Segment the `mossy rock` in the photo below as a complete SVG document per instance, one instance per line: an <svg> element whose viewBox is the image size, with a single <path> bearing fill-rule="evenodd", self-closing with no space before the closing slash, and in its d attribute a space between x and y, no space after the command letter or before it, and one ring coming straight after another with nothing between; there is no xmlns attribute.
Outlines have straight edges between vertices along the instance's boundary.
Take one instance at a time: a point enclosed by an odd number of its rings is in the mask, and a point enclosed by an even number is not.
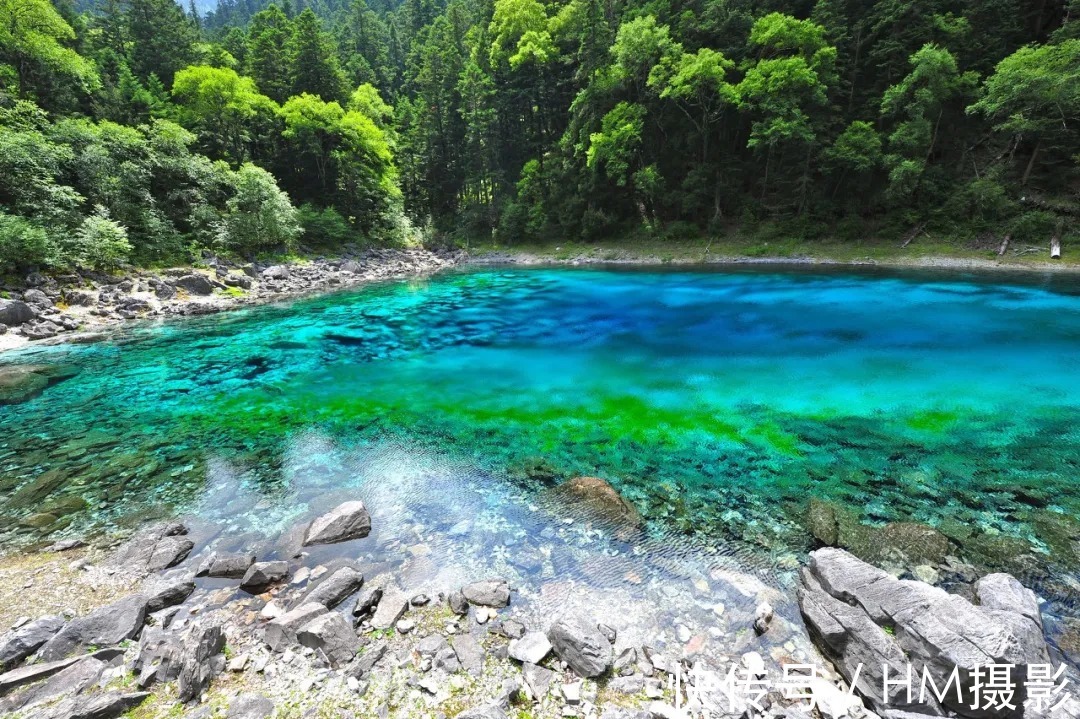
<svg viewBox="0 0 1080 719"><path fill-rule="evenodd" d="M41 394L49 386L49 380L45 375L40 373L43 367L34 365L12 365L0 367L0 405L7 405L25 402Z"/></svg>
<svg viewBox="0 0 1080 719"><path fill-rule="evenodd" d="M59 519L56 515L40 512L28 516L19 521L21 525L30 527L41 530L47 529L55 524Z"/></svg>
<svg viewBox="0 0 1080 719"><path fill-rule="evenodd" d="M811 497L807 519L808 528L812 536L822 545L833 547L838 545L839 537L837 514L837 507L832 503Z"/></svg>
<svg viewBox="0 0 1080 719"><path fill-rule="evenodd" d="M1040 576L1046 575L1046 565L1045 556L1041 557L1035 555L1033 545L1026 540L1008 535L982 533L970 537L963 545L964 557L977 567L997 571L1005 571L1019 577Z"/></svg>
<svg viewBox="0 0 1080 719"><path fill-rule="evenodd" d="M17 404L28 401L38 396L50 386L74 376L79 372L76 368L68 365L1 365L0 370L0 405Z"/></svg>
<svg viewBox="0 0 1080 719"><path fill-rule="evenodd" d="M811 498L807 518L808 530L821 545L842 547L866 561L878 562L884 559L893 559L900 553L910 564L940 564L953 546L944 534L927 525L911 522L892 522L880 527L862 523L853 510L832 502Z"/></svg>
<svg viewBox="0 0 1080 719"><path fill-rule="evenodd" d="M58 469L51 469L39 475L18 489L8 501L6 506L17 509L25 507L36 506L65 483L68 478L66 474Z"/></svg>
<svg viewBox="0 0 1080 719"><path fill-rule="evenodd" d="M41 511L61 517L76 513L84 510L89 506L87 500L80 496L74 495L69 495L48 503L42 506Z"/></svg>
<svg viewBox="0 0 1080 719"><path fill-rule="evenodd" d="M1038 510L1031 513L1030 521L1035 531L1035 536L1048 547L1051 553L1051 557L1055 562L1070 568L1076 568L1080 563L1080 521L1072 516L1046 510Z"/></svg>

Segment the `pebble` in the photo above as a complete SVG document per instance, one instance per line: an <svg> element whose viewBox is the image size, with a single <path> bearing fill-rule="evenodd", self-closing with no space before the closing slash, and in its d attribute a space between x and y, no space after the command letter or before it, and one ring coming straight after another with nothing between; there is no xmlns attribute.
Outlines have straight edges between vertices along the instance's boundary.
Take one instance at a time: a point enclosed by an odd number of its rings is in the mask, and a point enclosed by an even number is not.
<svg viewBox="0 0 1080 719"><path fill-rule="evenodd" d="M407 634L416 628L416 621L409 619L401 619L395 625L398 632L402 634Z"/></svg>

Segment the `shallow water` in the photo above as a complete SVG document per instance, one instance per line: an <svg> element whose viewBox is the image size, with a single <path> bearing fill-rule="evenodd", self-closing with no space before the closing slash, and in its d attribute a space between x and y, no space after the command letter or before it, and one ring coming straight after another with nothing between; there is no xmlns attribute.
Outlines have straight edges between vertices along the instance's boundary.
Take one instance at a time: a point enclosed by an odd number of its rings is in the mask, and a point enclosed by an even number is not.
<svg viewBox="0 0 1080 719"><path fill-rule="evenodd" d="M705 556L704 567L731 566L782 583L813 543L805 523L810 496L837 502L870 526L908 519L939 527L980 568L1006 568L1023 576L1066 611L1075 606L1080 402L1080 281L1071 278L767 268L709 271L484 268L198 319L129 327L108 342L31 349L3 355L0 361L73 364L80 372L24 404L0 407L0 543L11 546L134 526L147 518L182 514L205 525L206 540L229 536L233 544L276 537L313 513L358 493L373 509L375 558L413 567L429 580L470 536L477 561L547 578L569 572L603 586L656 570L694 575L675 561ZM603 527L568 522L546 498L548 485L583 473L609 479L646 517L649 539L624 547ZM570 548L594 544L605 561L586 566L576 553L561 561L544 542L558 535Z"/></svg>

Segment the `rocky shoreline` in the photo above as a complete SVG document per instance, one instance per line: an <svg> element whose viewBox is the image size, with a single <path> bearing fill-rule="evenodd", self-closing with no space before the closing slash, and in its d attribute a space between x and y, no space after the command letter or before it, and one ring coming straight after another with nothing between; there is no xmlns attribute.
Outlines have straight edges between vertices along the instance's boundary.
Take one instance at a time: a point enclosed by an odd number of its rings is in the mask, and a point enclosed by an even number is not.
<svg viewBox="0 0 1080 719"><path fill-rule="evenodd" d="M210 314L234 308L282 300L313 293L333 291L367 283L434 273L464 261L462 252L433 252L421 249L346 249L339 257L321 257L286 264L238 263L210 255L200 268L182 267L159 270L140 270L115 275L87 272L50 276L34 272L17 286L0 286L0 350L18 347L32 341L92 340L95 333L129 320Z"/></svg>
<svg viewBox="0 0 1080 719"><path fill-rule="evenodd" d="M975 271L1080 273L1080 265L1060 261L1016 262L968 257L916 256L881 260L868 257L864 259L837 259L808 256L783 256L761 257L704 253L684 256L667 256L651 252L639 252L632 250L614 250L599 248L566 255L557 247L550 252L512 251L492 251L469 255L469 264L481 266L586 266L621 265L630 266L667 265L678 266L711 265L753 266L798 265L833 267L872 267L906 269L927 269Z"/></svg>
<svg viewBox="0 0 1080 719"><path fill-rule="evenodd" d="M609 606L570 607L539 619L519 611L525 599L506 578L490 577L426 592L410 586L404 576L366 566L361 555L373 525L365 504L354 498L294 528L295 552L270 558L196 545L184 523L167 522L144 528L118 546L89 548L72 539L49 548L50 563L20 572L0 571L5 584L21 582L24 591L42 587L42 601L24 603L10 630L0 636L0 713L22 719L108 719L118 716L253 719L272 717L353 717L666 719L700 717L795 719L916 719L923 716L1065 718L1080 716L1075 667L1051 671L1048 697L1026 689L1054 659L1044 639L1038 598L1008 574L982 576L961 596L919 581L898 579L838 548L812 551L797 583L798 607L814 645L807 654L789 640L780 652L768 650L771 637L791 630L762 593L741 631L743 639L719 651L703 651L696 626L671 643L633 639ZM906 698L898 679L908 666L914 670L916 692L924 674L942 688L956 667L956 697L925 701ZM1007 664L1014 695L988 694L979 667ZM98 590L100 601L59 612L44 597L65 599ZM334 548L334 558L313 563L316 548Z"/></svg>

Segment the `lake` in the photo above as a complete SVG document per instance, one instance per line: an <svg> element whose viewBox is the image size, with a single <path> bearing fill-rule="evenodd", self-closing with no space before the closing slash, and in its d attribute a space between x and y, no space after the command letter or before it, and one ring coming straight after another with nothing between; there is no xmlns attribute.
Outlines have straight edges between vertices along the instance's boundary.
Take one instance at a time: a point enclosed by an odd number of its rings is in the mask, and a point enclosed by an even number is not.
<svg viewBox="0 0 1080 719"><path fill-rule="evenodd" d="M36 347L0 355L0 363L61 364L78 373L25 402L0 408L0 546L42 546L57 539L122 532L159 517L183 516L204 545L259 547L263 557L281 553L290 528L344 498L359 496L370 506L374 526L367 559L432 582L453 566L470 575L499 570L536 589L562 578L633 593L675 577L711 580L731 569L781 589L821 536L909 572L913 563L888 551L915 536L920 547L943 541L959 567L1011 571L1047 599L1050 618L1078 614L1080 414L1080 280L1069 276L972 274L766 266L689 269L473 269L191 320L131 324L103 342ZM634 538L565 513L550 487L581 475L605 478L642 514L644 527ZM947 587L952 564L928 558Z"/></svg>

